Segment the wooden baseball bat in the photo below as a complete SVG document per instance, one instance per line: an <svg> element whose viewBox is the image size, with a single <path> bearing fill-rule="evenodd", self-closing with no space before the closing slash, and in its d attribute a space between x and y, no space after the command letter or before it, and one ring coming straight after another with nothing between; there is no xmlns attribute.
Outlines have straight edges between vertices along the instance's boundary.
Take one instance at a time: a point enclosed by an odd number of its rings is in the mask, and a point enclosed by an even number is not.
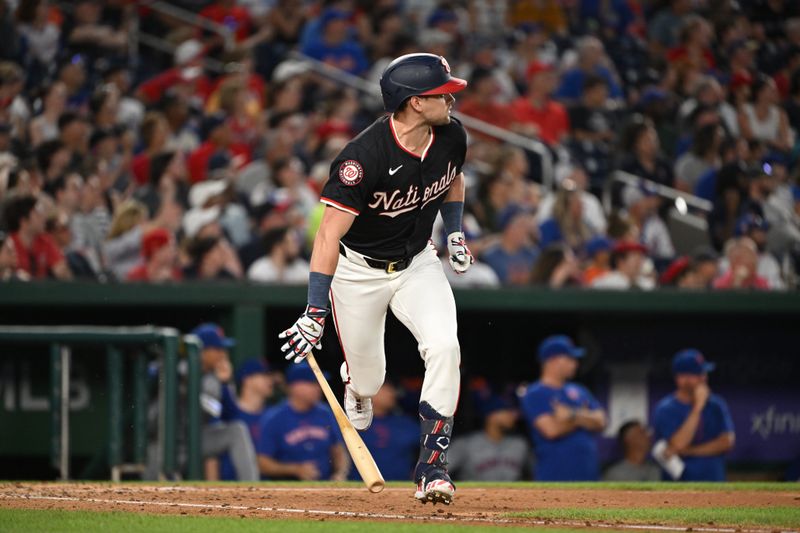
<svg viewBox="0 0 800 533"><path fill-rule="evenodd" d="M360 436L347 417L330 387L325 377L311 352L306 358L315 375L320 386L332 410L354 464L370 492L377 493L384 489L385 482L372 456Z"/></svg>

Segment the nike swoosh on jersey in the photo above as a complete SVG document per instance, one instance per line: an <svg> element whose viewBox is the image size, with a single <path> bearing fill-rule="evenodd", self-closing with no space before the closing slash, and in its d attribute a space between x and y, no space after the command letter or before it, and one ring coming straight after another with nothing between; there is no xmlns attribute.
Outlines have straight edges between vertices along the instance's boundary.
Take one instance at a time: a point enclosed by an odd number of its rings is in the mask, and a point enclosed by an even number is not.
<svg viewBox="0 0 800 533"><path fill-rule="evenodd" d="M392 176L398 172L403 166L402 163L401 165L393 169L391 167L388 172L390 176Z"/></svg>

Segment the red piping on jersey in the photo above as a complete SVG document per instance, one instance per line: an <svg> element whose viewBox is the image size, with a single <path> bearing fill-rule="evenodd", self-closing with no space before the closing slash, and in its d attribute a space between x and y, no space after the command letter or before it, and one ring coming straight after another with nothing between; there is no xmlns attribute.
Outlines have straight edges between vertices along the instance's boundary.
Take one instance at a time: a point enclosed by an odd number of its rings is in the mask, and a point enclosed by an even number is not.
<svg viewBox="0 0 800 533"><path fill-rule="evenodd" d="M390 116L389 121L390 129L392 133L394 139L397 145L404 151L410 155L423 161L434 141L434 132L433 128L430 128L431 138L429 142L426 146L421 155L419 155L409 150L400 142L399 138L396 133L393 123L393 116Z"/></svg>
<svg viewBox="0 0 800 533"><path fill-rule="evenodd" d="M347 212L356 216L360 215L359 211L335 201L326 197L320 197L320 202L326 204L343 211Z"/></svg>
<svg viewBox="0 0 800 533"><path fill-rule="evenodd" d="M350 383L349 366L347 359L346 353L341 338L340 329L338 323L335 307L333 292L331 288L329 291L329 297L331 302L332 314L334 320L334 324L336 332L340 345L344 359L347 376L347 383Z"/></svg>

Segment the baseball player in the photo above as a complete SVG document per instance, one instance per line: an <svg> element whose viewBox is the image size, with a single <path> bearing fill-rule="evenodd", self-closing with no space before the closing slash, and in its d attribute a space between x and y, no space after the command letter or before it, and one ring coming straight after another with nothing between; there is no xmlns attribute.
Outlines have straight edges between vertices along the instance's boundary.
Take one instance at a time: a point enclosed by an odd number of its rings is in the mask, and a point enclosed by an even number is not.
<svg viewBox="0 0 800 533"><path fill-rule="evenodd" d="M326 318L331 311L345 360L340 371L345 385L344 408L355 428L365 430L372 422L371 398L380 388L385 376L384 330L387 308L415 335L426 369L419 408L421 423L421 452L414 472L417 500L450 504L456 491L447 471L446 451L449 445L458 395L460 350L458 343L454 297L430 239L436 214L441 213L446 231L450 263L457 272L465 272L473 262L461 228L464 200L464 179L461 170L466 155L466 135L462 124L449 116L457 93L466 87L466 81L451 76L449 66L444 57L430 54L408 54L395 59L386 68L379 82L387 115L379 119L350 142L335 159L321 198L326 207L312 251L307 308L294 325L279 335L288 340L281 349L299 363L313 347L319 349Z"/></svg>

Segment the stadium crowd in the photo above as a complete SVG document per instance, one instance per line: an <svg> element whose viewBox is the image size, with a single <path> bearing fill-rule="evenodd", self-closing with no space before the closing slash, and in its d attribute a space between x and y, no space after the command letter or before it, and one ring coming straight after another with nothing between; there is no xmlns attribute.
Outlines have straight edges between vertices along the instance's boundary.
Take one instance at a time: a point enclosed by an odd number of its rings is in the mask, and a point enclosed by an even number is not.
<svg viewBox="0 0 800 533"><path fill-rule="evenodd" d="M544 143L553 159L554 187L546 187L541 156L472 130L467 163L467 239L479 262L465 275L451 280L457 286L541 285L621 289L669 286L691 289L787 289L796 286L800 238L800 190L797 186L800 120L800 6L791 0L476 0L425 2L418 0L177 0L170 3L228 29L230 40L140 2L125 0L54 2L43 0L0 1L0 199L2 203L0 280L68 279L161 282L229 280L304 284L308 270L306 259L322 210L317 200L331 161L343 144L383 112L378 100L315 73L297 53L374 82L391 58L419 50L446 56L456 74L469 80L469 89L457 104L459 112ZM711 210L692 212L708 221L707 245L678 254L666 222L674 203L665 201L657 186L666 186L710 201ZM167 54L136 42L142 34L161 37L173 53ZM638 183L608 187L610 175L619 169L641 178ZM614 208L606 213L599 199L607 188Z"/></svg>

